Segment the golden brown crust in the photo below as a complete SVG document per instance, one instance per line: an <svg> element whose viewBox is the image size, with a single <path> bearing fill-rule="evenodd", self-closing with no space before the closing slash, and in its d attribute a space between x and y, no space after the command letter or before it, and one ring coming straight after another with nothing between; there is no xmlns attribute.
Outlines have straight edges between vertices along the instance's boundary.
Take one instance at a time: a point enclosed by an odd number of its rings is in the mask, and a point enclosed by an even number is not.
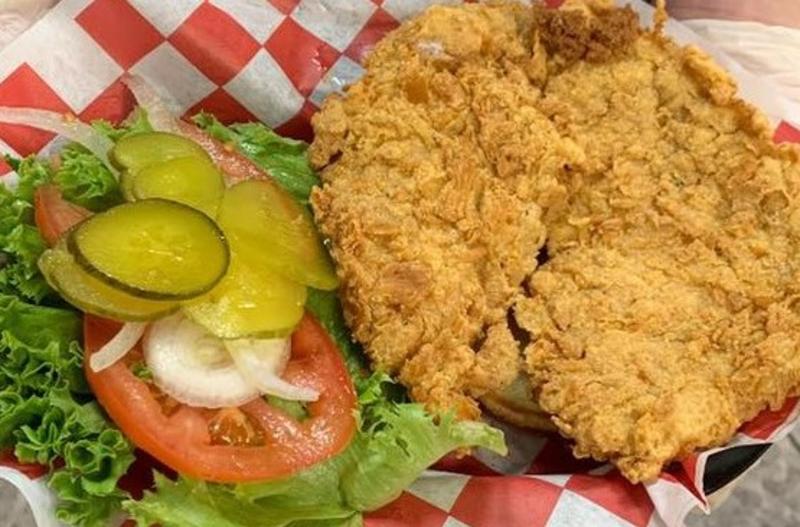
<svg viewBox="0 0 800 527"><path fill-rule="evenodd" d="M536 94L529 93L525 69L530 59L528 30L520 22L530 18L530 11L519 6L504 5L495 7L431 8L425 16L405 25L378 46L368 61L368 75L349 90L345 98L329 100L313 121L317 138L309 152L317 166L330 165L321 172L326 185L311 198L322 231L333 240L333 254L342 275L345 311L356 338L364 344L376 365L400 376L414 398L438 409L456 408L462 417L477 417L480 411L474 397L509 384L521 366L520 352L506 325L506 313L521 291L520 285L536 266L535 254L544 242L539 205L515 192L531 162L500 143L528 145L536 157L535 146L547 143L552 128L538 111L516 116L519 105L535 100ZM531 124L528 132L519 131L515 119ZM537 194L548 190L545 184L526 191Z"/></svg>
<svg viewBox="0 0 800 527"><path fill-rule="evenodd" d="M507 3L491 6L433 7L386 38L368 59L366 76L343 97L330 98L313 120L316 136L309 159L323 170L324 189L316 191L311 200L322 231L333 240L333 254L342 275L345 312L356 336L378 366L399 374L415 398L435 408L456 408L464 418L480 415L475 397L505 387L519 372L520 352L506 325L506 313L521 293L521 283L536 268L536 254L544 241L540 206L563 200L563 189L552 175L576 152L568 142L559 142L553 125L536 106L541 94L529 84L547 52L532 58L533 33L581 25L581 54L598 61L631 44L631 34L610 36L631 13L600 8L592 19L566 12L553 15Z"/></svg>
<svg viewBox="0 0 800 527"><path fill-rule="evenodd" d="M534 274L529 284L534 296L517 304L517 321L536 337L527 352L527 366L539 391L542 408L552 413L560 432L576 440L575 455L613 461L632 482L656 478L665 462L727 441L738 427L766 406L776 407L796 389L800 376L798 288L800 236L800 167L793 149L773 146L764 117L735 96L735 86L729 76L696 48L681 49L659 36L647 34L638 39L630 56L600 68L582 62L548 81L543 100L562 137L573 140L585 157L572 167L565 205L544 210L551 260Z"/></svg>
<svg viewBox="0 0 800 527"><path fill-rule="evenodd" d="M537 413L529 408L517 415L505 395L522 364L506 316L510 307L533 338L523 361L546 412L551 413L561 433L576 440L576 454L614 462L631 481L651 480L670 459L725 442L740 424L767 405L777 406L800 382L799 326L800 172L797 149L772 145L766 118L736 96L732 79L697 49L678 47L659 32L639 31L629 10L608 8L604 2L570 2L558 12L505 4L434 7L385 38L367 62L367 74L342 97L330 99L313 121L317 137L309 152L313 163L322 169L323 187L314 192L311 202L323 233L330 238L341 281L346 318L376 365L398 375L414 397L435 409L454 409L464 418L478 417L477 396L512 420ZM535 257L545 238L552 260L538 271ZM521 285L528 276L530 297Z"/></svg>
<svg viewBox="0 0 800 527"><path fill-rule="evenodd" d="M534 8L535 18L534 26L545 49L555 60L568 65L580 60L584 60L591 63L603 63L625 54L641 32L636 13L628 6L620 9L611 7L596 7L589 10L588 17L586 10L570 10L566 9L556 10L536 5Z"/></svg>

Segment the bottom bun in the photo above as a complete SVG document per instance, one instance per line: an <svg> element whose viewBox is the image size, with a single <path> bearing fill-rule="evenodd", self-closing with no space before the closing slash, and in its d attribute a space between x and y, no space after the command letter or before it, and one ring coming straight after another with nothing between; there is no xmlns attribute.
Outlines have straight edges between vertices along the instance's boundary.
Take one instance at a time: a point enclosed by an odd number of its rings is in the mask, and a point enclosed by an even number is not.
<svg viewBox="0 0 800 527"><path fill-rule="evenodd" d="M557 430L548 413L543 411L533 396L533 390L527 376L521 374L507 387L501 391L483 396L480 401L486 409L501 419L513 425L536 430L551 432Z"/></svg>

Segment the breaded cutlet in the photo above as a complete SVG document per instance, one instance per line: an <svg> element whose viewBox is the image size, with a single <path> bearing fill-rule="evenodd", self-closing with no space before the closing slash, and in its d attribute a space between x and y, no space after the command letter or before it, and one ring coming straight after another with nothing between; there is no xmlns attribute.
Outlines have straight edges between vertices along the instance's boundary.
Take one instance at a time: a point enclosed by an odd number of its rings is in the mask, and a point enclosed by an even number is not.
<svg viewBox="0 0 800 527"><path fill-rule="evenodd" d="M321 169L324 186L313 193L312 204L322 232L329 238L343 285L342 294L347 320L376 366L398 375L413 397L435 410L454 410L465 419L479 416L478 398L503 393L523 369L531 376L533 394L564 435L575 441L575 454L614 462L631 481L651 480L671 459L727 441L739 425L766 407L780 405L800 384L798 269L800 166L797 149L772 145L767 119L736 97L734 81L699 50L675 46L662 32L663 11L654 30L640 29L634 11L588 0L553 10L508 3L432 7L388 36L368 58L366 75L342 96L329 99L313 121L316 137L310 151L312 162ZM509 323L509 310L531 338L523 353ZM550 260L537 269L537 255L545 243Z"/></svg>

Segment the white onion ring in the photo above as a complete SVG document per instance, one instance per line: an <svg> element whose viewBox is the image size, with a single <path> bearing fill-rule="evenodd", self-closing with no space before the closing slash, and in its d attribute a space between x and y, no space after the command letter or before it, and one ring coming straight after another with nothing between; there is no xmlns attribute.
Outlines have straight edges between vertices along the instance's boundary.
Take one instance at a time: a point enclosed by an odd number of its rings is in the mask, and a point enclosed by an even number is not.
<svg viewBox="0 0 800 527"><path fill-rule="evenodd" d="M81 144L102 161L116 178L119 174L115 167L109 161L108 154L114 145L112 141L97 131L90 125L82 122L74 117L50 111L32 108L0 107L0 122L10 124L23 125L55 133L77 143Z"/></svg>
<svg viewBox="0 0 800 527"><path fill-rule="evenodd" d="M129 88L140 107L144 109L147 115L148 121L155 130L180 134L177 117L171 112L166 103L151 85L140 76L128 74L124 74L120 80Z"/></svg>
<svg viewBox="0 0 800 527"><path fill-rule="evenodd" d="M145 337L144 347L145 360L152 374L155 384L164 392L179 402L195 407L216 408L240 406L258 397L260 392L242 377L221 340L208 334L203 328L179 313L152 323Z"/></svg>
<svg viewBox="0 0 800 527"><path fill-rule="evenodd" d="M130 350L134 348L144 333L148 323L132 322L124 324L118 333L107 343L90 357L89 361L90 367L94 372L99 372L111 366L126 355Z"/></svg>
<svg viewBox="0 0 800 527"><path fill-rule="evenodd" d="M262 393L296 401L316 401L319 397L319 393L311 388L296 386L280 378L291 353L291 342L289 338L283 339L245 339L227 340L225 344L238 368L241 375Z"/></svg>

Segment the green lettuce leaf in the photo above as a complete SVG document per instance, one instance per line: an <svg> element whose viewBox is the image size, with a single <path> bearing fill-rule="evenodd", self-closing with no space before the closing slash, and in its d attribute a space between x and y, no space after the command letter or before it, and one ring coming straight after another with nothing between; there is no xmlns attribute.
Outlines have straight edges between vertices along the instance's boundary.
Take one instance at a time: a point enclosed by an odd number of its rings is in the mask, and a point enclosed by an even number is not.
<svg viewBox="0 0 800 527"><path fill-rule="evenodd" d="M308 145L304 142L282 137L261 123L248 123L226 126L220 123L213 115L203 112L194 117L194 122L212 136L224 143L235 145L238 151L252 160L267 172L290 193L301 202L307 202L312 188L320 183L318 178L308 161L306 152Z"/></svg>
<svg viewBox="0 0 800 527"><path fill-rule="evenodd" d="M6 159L16 172L19 178L15 191L15 198L28 203L32 203L35 188L50 181L52 177L51 168L33 155L17 161L6 155Z"/></svg>
<svg viewBox="0 0 800 527"><path fill-rule="evenodd" d="M118 509L126 495L117 489L117 483L133 460L132 447L117 429L109 423L95 401L91 398L82 370L82 351L78 343L81 333L81 317L72 310L28 304L13 296L0 294L0 448L12 447L19 461L49 465L54 468L49 483L60 499L58 517L68 523L82 527L98 527L107 525L109 515Z"/></svg>
<svg viewBox="0 0 800 527"><path fill-rule="evenodd" d="M16 198L32 204L34 188L46 183L54 183L59 186L65 199L94 211L104 210L123 201L118 183L106 166L95 156L79 144L69 143L61 149L56 169L44 160L33 156L20 160L11 160L19 177L19 182L15 191Z"/></svg>
<svg viewBox="0 0 800 527"><path fill-rule="evenodd" d="M112 140L116 142L125 137L141 133L154 131L148 120L145 111L138 106L123 122L116 126L107 120L101 119L91 122L94 129Z"/></svg>
<svg viewBox="0 0 800 527"><path fill-rule="evenodd" d="M383 389L392 382L385 375L375 374L363 383L360 399L360 431L345 452L323 463L287 479L271 482L232 486L206 483L180 478L175 482L159 477L156 491L148 493L141 501L127 501L124 506L140 527L148 527L156 522L163 527L293 527L352 526L361 525L361 513L379 508L392 501L430 465L451 451L465 447L484 447L502 453L506 452L502 432L483 423L456 420L451 416L433 417L417 404L391 402Z"/></svg>
<svg viewBox="0 0 800 527"><path fill-rule="evenodd" d="M309 288L306 303L306 307L320 322L337 345L344 357L352 378L357 381L367 376L366 363L363 352L360 347L351 337L343 317L340 301L335 291L325 291Z"/></svg>
<svg viewBox="0 0 800 527"><path fill-rule="evenodd" d="M0 293L10 294L35 303L41 303L47 299L55 300L55 296L38 269L37 260L46 247L34 224L33 213L33 197L35 188L46 183L56 183L66 199L95 211L104 209L121 202L121 195L117 181L106 167L92 154L78 144L69 144L63 148L60 155L61 161L57 170L42 160L32 156L21 160L6 158L19 177L13 190L0 184Z"/></svg>
<svg viewBox="0 0 800 527"><path fill-rule="evenodd" d="M26 224L19 224L10 231L4 234L0 234L0 247L3 251L0 255L4 261L0 269L0 292L15 293L21 297L35 302L39 302L52 293L50 288L38 270L37 262L39 257L46 247L38 231L34 226Z"/></svg>
<svg viewBox="0 0 800 527"><path fill-rule="evenodd" d="M62 522L68 525L87 527L106 527L111 524L111 518L120 512L120 503L128 496L122 491L115 491L105 495L92 495L84 489L81 479L73 476L68 471L60 470L52 474L48 483L59 498L59 505L55 516Z"/></svg>
<svg viewBox="0 0 800 527"><path fill-rule="evenodd" d="M19 177L16 187L12 190L0 183L0 294L10 294L38 303L51 294L51 290L39 272L36 263L45 246L33 223L33 194L35 187L50 180L50 173L47 167L32 158L21 160L7 158L11 165L16 170Z"/></svg>
<svg viewBox="0 0 800 527"><path fill-rule="evenodd" d="M60 187L65 198L72 202L95 212L105 210L124 201L117 180L103 162L83 147L76 144L70 144L61 150L60 155L61 160L60 165L52 180Z"/></svg>

